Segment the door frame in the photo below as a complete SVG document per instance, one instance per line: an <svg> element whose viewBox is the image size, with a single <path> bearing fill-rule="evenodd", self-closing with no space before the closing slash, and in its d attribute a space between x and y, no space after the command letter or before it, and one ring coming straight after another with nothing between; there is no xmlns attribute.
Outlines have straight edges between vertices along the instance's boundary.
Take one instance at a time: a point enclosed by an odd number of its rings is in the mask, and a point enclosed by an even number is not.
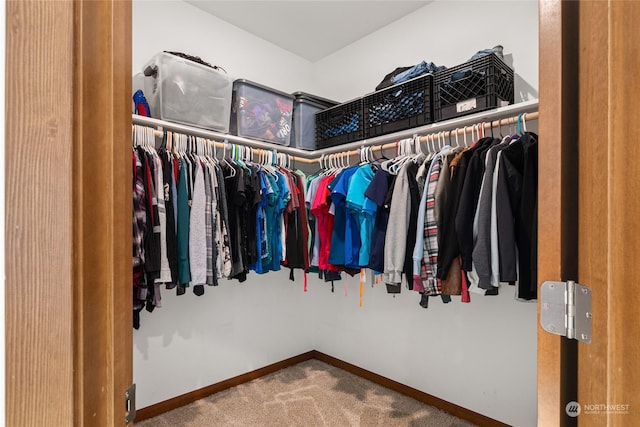
<svg viewBox="0 0 640 427"><path fill-rule="evenodd" d="M577 162L578 90L577 80L578 73L577 50L578 25L577 16L578 2L567 2L556 0L539 0L539 82L539 109L538 222L538 283L548 280L577 280L577 194L578 187ZM564 404L576 399L577 366L577 342L545 332L538 321L537 367L538 371L538 426L561 426L570 425L575 421L564 414ZM540 312L540 303L538 299L538 320Z"/></svg>
<svg viewBox="0 0 640 427"><path fill-rule="evenodd" d="M131 261L130 254L131 224L131 196L123 190L130 184L131 74L131 0L27 2L7 1L6 122L6 297L6 419L8 425L124 425L124 391L132 379L132 347L131 310L122 309L131 303ZM539 281L577 278L576 252L577 246L576 195L577 176L571 173L576 146L569 133L577 128L577 90L575 65L578 28L573 2L540 0L540 117L539 244ZM561 409L571 396L572 380L565 375L575 360L576 344L539 330L538 337L538 425L566 425Z"/></svg>
<svg viewBox="0 0 640 427"><path fill-rule="evenodd" d="M636 142L640 137L637 119L640 115L640 82L632 76L633 70L640 69L640 36L634 23L640 13L639 2L615 0L584 2L540 0L540 75L539 131L540 135L538 273L539 283L548 280L574 280L591 288L591 343L587 344L549 334L538 326L538 425L578 425L583 426L626 425L638 416L640 405L637 386L640 381L639 352L640 328L635 326L640 297L633 287L638 280L636 261L640 253L638 214L640 212L638 170L640 151ZM572 400L580 410L575 417L569 417L565 408Z"/></svg>
<svg viewBox="0 0 640 427"><path fill-rule="evenodd" d="M131 193L122 190L131 186L131 1L124 0L24 2L9 0L6 5L6 211L5 234L6 249L5 316L6 350L6 425L125 425L125 391L132 380L131 247Z"/></svg>

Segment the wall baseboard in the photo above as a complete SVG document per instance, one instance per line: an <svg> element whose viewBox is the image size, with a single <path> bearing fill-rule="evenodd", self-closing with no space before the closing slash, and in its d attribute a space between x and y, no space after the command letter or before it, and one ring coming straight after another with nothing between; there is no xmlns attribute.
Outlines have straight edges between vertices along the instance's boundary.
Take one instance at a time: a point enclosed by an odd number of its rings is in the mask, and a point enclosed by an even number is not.
<svg viewBox="0 0 640 427"><path fill-rule="evenodd" d="M311 351L313 358L321 361L346 371L404 395L444 411L459 418L466 420L483 427L509 427L509 425L444 400L388 378L315 350Z"/></svg>
<svg viewBox="0 0 640 427"><path fill-rule="evenodd" d="M480 426L495 427L507 427L509 425L496 420L428 394L416 389L367 370L316 350L312 350L267 366L191 392L137 410L136 421L142 421L183 406L224 390L228 389L294 365L310 359L316 359L341 369L429 405L433 406L459 418L469 421Z"/></svg>
<svg viewBox="0 0 640 427"><path fill-rule="evenodd" d="M140 421L157 416L163 413L186 405L216 393L245 383L313 358L314 352L312 351L301 354L231 378L175 397L137 410L135 421Z"/></svg>

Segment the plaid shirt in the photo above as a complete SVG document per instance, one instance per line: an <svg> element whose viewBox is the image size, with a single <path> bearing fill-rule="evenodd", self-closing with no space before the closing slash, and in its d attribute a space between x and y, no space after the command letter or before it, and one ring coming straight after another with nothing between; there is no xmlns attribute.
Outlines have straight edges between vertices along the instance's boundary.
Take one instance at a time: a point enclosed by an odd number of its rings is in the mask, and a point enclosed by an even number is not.
<svg viewBox="0 0 640 427"><path fill-rule="evenodd" d="M144 184L142 173L142 164L136 151L134 149L132 156L134 174L133 185L133 266L137 267L144 264L144 247L143 243L146 230L146 204Z"/></svg>
<svg viewBox="0 0 640 427"><path fill-rule="evenodd" d="M143 307L147 297L147 286L144 271L145 256L144 245L144 239L147 228L146 215L146 196L144 183L142 163L137 151L133 150L132 154L133 172L133 203L132 207L133 255L133 268L134 308L139 310Z"/></svg>
<svg viewBox="0 0 640 427"><path fill-rule="evenodd" d="M438 295L442 293L441 283L437 278L437 262L438 256L437 225L435 217L435 193L442 163L442 158L438 157L434 159L426 184L426 190L427 192L423 239L424 237L423 256L423 260L421 263L421 277L423 281L426 295Z"/></svg>
<svg viewBox="0 0 640 427"><path fill-rule="evenodd" d="M214 246L213 223L215 222L214 215L214 207L212 203L215 203L215 199L213 198L213 194L210 165L206 159L202 159L205 187L205 226L206 248L206 285L212 285L216 284L214 272Z"/></svg>

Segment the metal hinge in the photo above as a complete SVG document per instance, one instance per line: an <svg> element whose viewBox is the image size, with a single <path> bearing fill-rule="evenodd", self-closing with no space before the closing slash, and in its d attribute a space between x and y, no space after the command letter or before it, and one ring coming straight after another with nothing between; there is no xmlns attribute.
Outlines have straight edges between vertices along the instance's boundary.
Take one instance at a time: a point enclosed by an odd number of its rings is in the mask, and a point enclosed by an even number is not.
<svg viewBox="0 0 640 427"><path fill-rule="evenodd" d="M135 398L136 385L132 384L125 392L125 400L126 410L125 419L126 425L130 423L134 420L136 415Z"/></svg>
<svg viewBox="0 0 640 427"><path fill-rule="evenodd" d="M540 320L542 328L548 332L564 336L570 339L575 339L587 343L591 343L592 327L592 313L591 290L586 286L578 284L573 281L562 282L554 281L546 281L541 285L540 300Z"/></svg>

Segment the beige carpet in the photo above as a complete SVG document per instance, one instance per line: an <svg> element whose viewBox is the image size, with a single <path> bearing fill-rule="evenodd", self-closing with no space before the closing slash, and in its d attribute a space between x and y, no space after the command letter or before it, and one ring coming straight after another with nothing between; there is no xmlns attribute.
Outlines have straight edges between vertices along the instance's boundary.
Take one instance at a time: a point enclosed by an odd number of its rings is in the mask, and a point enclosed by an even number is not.
<svg viewBox="0 0 640 427"><path fill-rule="evenodd" d="M191 426L195 427L226 426L296 426L307 427L318 426L339 427L343 426L382 427L399 426L422 427L465 427L475 425L444 412L320 361L309 360L228 390L223 391L188 405L147 420L134 423L138 427L158 427Z"/></svg>

